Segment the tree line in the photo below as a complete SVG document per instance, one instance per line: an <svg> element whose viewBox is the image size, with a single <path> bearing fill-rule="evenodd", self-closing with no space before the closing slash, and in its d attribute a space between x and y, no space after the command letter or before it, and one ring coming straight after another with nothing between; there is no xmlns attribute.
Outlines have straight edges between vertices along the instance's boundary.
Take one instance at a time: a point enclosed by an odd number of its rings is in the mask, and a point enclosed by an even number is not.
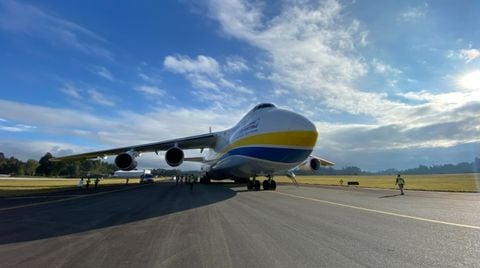
<svg viewBox="0 0 480 268"><path fill-rule="evenodd" d="M115 165L104 162L100 160L91 160L68 162L50 162L49 159L54 157L48 152L38 160L30 159L24 162L13 157L8 158L0 151L0 174L6 174L18 176L53 176L70 177L93 176L98 175L105 176L113 174L117 169ZM471 173L480 172L480 158L476 157L474 162L465 162L454 164L435 165L431 166L419 165L418 167L404 170L391 169L375 172L363 171L360 167L349 166L338 169L330 167L322 168L314 172L300 171L294 172L298 175L388 175L401 173L402 174L440 174ZM169 176L180 175L186 173L199 175L203 172L197 171L184 171L176 169L172 170L160 169L153 169L151 174L161 176Z"/></svg>
<svg viewBox="0 0 480 268"><path fill-rule="evenodd" d="M402 170L392 168L376 172L364 171L358 167L352 166L345 167L340 169L336 169L331 167L326 168L322 168L319 170L314 172L314 175L382 175L405 174L410 174L408 175L417 174L421 175L424 174L447 174L470 173L480 173L480 158L477 157L473 162L463 162L456 164L448 164L427 166L425 165L420 165L415 168L406 169ZM298 175L307 174L298 172Z"/></svg>
<svg viewBox="0 0 480 268"><path fill-rule="evenodd" d="M30 159L24 162L13 157L8 158L0 151L0 174L7 174L17 176L35 176L58 177L58 176L65 177L75 177L100 175L102 176L111 174L117 169L115 165L106 163L99 160L91 160L68 162L52 162L48 160L53 157L51 153L47 153L38 160Z"/></svg>

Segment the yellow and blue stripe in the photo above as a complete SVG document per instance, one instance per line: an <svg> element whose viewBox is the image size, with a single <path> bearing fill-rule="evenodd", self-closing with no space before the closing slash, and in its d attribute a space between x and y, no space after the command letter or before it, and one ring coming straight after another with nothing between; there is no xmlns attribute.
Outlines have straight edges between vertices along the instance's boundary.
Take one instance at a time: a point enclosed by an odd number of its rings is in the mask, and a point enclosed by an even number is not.
<svg viewBox="0 0 480 268"><path fill-rule="evenodd" d="M228 146L223 150L219 159L220 160L224 159L230 156L241 156L282 163L299 163L308 157L316 143L318 133L315 131L285 131L283 132L275 132L258 134L245 137L234 142Z"/></svg>

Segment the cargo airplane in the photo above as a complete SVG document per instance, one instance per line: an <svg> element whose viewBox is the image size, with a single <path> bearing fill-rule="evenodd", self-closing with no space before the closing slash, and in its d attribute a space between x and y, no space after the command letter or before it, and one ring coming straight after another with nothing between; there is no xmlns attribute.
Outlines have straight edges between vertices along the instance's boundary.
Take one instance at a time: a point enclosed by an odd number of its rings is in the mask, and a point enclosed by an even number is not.
<svg viewBox="0 0 480 268"><path fill-rule="evenodd" d="M71 161L96 158L104 158L110 155L116 155L114 162L119 169L126 171L135 169L137 165L136 159L141 153L165 151L165 161L172 167L177 167L185 161L203 162L202 170L206 172L201 182L210 182L210 180L219 180L230 179L247 182L247 189L260 190L260 182L255 178L265 175L267 179L263 181L263 189L268 190L276 190L276 183L273 179L273 175L286 175L294 180L294 170L318 170L321 165L335 165L331 162L311 155L317 140L318 133L314 124L302 115L286 110L278 108L274 105L269 103L263 103L256 106L250 111L232 128L222 131L164 141L99 151L52 158L51 161ZM210 149L205 157L184 157L184 151L190 149Z"/></svg>

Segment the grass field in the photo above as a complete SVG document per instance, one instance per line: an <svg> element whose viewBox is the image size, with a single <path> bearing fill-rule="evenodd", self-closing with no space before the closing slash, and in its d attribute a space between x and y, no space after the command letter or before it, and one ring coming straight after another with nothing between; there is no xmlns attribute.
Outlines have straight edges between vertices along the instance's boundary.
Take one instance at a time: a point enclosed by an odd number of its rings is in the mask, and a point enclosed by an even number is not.
<svg viewBox="0 0 480 268"><path fill-rule="evenodd" d="M440 174L438 175L404 175L406 190L452 191L459 192L480 192L480 174ZM16 196L74 189L77 187L78 179L47 179L43 178L19 179L6 179L0 179L0 197ZM346 186L348 181L358 181L360 187L391 189L396 189L395 184L395 176L296 176L297 183L320 185L341 185L339 180L343 180L343 185ZM111 185L125 184L125 179L104 179L100 181L99 187L105 187ZM288 177L276 176L275 181L282 183L290 183L292 182ZM129 183L139 183L139 179L130 179ZM91 186L93 189L93 179Z"/></svg>
<svg viewBox="0 0 480 268"><path fill-rule="evenodd" d="M480 174L471 174L443 174L421 175L403 175L406 190L418 190L441 191L472 192L480 192ZM396 189L395 182L396 176L297 176L296 180L298 183L322 185L341 185L339 180L343 180L343 185L346 186L348 181L358 181L360 187L377 188L392 189ZM276 182L292 182L288 177L275 177Z"/></svg>
<svg viewBox="0 0 480 268"><path fill-rule="evenodd" d="M68 190L72 189L76 189L79 179L52 179L38 178L18 179L14 179L2 178L0 181L0 197L27 195L34 194L58 191ZM114 185L125 184L125 179L116 179L104 179L99 182L99 187L102 187ZM139 179L130 179L128 184L139 183ZM93 180L92 178L90 186L92 188L94 187ZM84 188L85 186L85 180L84 182Z"/></svg>

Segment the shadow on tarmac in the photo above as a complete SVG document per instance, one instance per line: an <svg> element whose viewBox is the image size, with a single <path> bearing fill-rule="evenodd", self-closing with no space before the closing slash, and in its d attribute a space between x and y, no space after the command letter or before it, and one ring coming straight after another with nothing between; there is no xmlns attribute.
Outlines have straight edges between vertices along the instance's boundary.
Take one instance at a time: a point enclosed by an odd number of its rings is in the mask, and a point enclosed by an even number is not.
<svg viewBox="0 0 480 268"><path fill-rule="evenodd" d="M401 194L396 194L392 195L388 195L379 197L380 198L390 198L394 197L401 196Z"/></svg>
<svg viewBox="0 0 480 268"><path fill-rule="evenodd" d="M89 231L142 221L209 205L229 199L236 195L235 191L220 184L203 185L195 184L191 192L189 185L177 184L170 182L162 182L125 191L56 202L52 203L0 211L0 245L4 244L52 238Z"/></svg>

